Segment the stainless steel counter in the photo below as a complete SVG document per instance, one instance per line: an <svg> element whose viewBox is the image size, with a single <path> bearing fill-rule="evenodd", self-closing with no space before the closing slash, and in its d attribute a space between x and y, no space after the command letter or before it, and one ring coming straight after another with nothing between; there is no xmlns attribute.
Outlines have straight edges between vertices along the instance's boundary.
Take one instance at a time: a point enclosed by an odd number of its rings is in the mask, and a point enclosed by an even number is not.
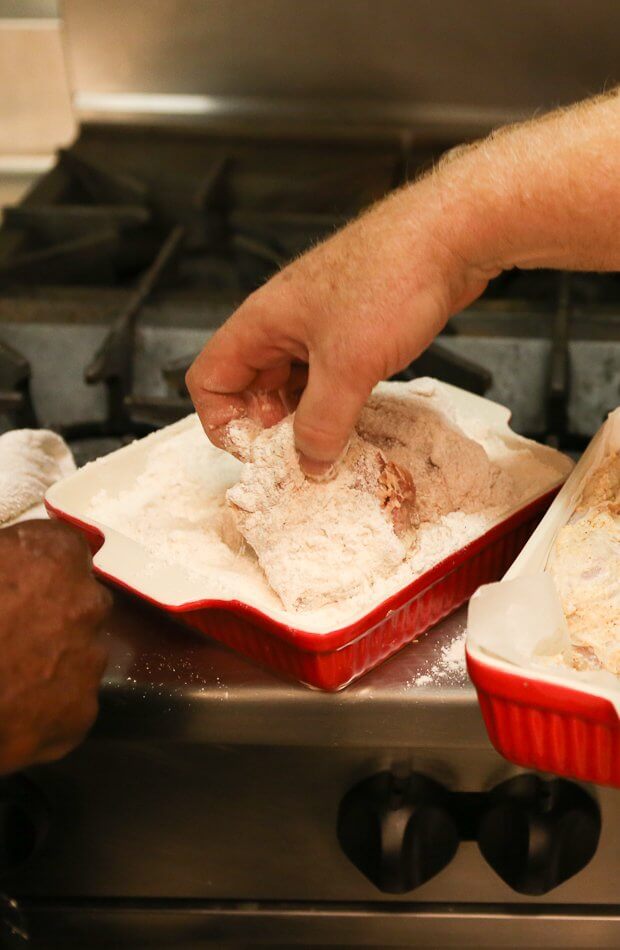
<svg viewBox="0 0 620 950"><path fill-rule="evenodd" d="M515 892L487 865L474 840L465 837L449 865L411 893L383 894L345 855L337 834L339 807L350 790L376 773L417 774L436 780L453 793L488 793L518 771L498 756L486 738L472 687L463 673L426 679L441 662L442 650L462 634L465 611L461 611L355 684L337 694L319 693L274 677L206 638L192 635L155 612L119 595L108 628L112 652L103 687L101 716L90 739L61 762L31 770L29 777L47 815L36 854L8 877L6 889L18 900L34 946L44 948L161 946L182 950L204 947L296 946L439 947L617 947L620 928L615 902L618 859L618 792L590 789L602 812L604 833L593 860L577 875L539 898Z"/></svg>
<svg viewBox="0 0 620 950"><path fill-rule="evenodd" d="M189 633L160 613L118 594L109 627L111 657L102 692L102 710L93 737L121 737L125 740L174 737L176 741L299 746L320 744L335 747L489 747L474 691L464 672L442 670L442 650L464 631L465 607L362 679L337 694L324 693L280 679L207 638Z"/></svg>

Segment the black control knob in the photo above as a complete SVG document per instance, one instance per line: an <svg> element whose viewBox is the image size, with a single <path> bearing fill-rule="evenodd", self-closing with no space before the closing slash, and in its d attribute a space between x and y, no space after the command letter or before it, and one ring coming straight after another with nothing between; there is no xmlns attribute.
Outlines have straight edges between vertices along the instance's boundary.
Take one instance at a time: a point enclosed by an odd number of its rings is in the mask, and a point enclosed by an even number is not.
<svg viewBox="0 0 620 950"><path fill-rule="evenodd" d="M457 850L459 842L457 828L447 808L448 795L444 787L417 773L402 779L386 771L364 780L350 790L341 802L338 816L337 835L343 851L355 866L382 892L396 894L408 892L428 881L450 862Z"/></svg>
<svg viewBox="0 0 620 950"><path fill-rule="evenodd" d="M533 774L524 774L502 783L490 793L478 826L478 842L481 853L489 864L504 881L517 892L528 895L545 894L583 869L594 855L599 841L601 822L599 809L594 800L579 786L563 780L545 781Z"/></svg>
<svg viewBox="0 0 620 950"><path fill-rule="evenodd" d="M19 867L31 858L38 849L46 833L48 825L48 812L44 798L36 786L28 779L20 775L0 779L0 878L4 879L7 873Z"/></svg>

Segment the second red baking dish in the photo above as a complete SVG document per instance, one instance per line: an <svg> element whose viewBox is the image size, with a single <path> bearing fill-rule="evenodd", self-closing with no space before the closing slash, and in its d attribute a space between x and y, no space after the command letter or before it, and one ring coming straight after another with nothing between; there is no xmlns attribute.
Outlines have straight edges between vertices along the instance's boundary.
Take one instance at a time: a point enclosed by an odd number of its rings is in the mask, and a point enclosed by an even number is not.
<svg viewBox="0 0 620 950"><path fill-rule="evenodd" d="M518 765L620 788L620 681L610 673L599 671L578 671L560 665L553 658L555 637L565 636L562 608L553 579L544 568L558 532L572 515L585 482L607 454L620 450L620 409L616 409L597 433L522 553L501 583L479 591L469 606L467 660L490 739L501 754ZM547 665L541 661L547 643L549 654Z"/></svg>

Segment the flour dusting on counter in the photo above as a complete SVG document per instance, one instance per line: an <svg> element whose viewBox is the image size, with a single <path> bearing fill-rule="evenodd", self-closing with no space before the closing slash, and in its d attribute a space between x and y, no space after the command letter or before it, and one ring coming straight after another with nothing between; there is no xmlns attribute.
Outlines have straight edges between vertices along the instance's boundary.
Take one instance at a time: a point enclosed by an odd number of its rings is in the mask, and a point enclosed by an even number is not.
<svg viewBox="0 0 620 950"><path fill-rule="evenodd" d="M427 379L405 384L380 384L363 415L359 434L381 448L387 458L410 468L417 490L419 518L411 539L395 532L392 543L403 542L384 573L372 571L372 563L345 591L339 586L333 599L322 602L307 597L308 585L296 583L294 592L303 589L306 608L288 608L269 585L256 553L242 537L234 510L225 495L239 502L239 485L247 484L249 467L209 444L195 416L179 432L153 445L144 468L129 487L115 493L103 489L92 500L87 516L142 545L153 558L183 567L188 574L209 578L210 597L242 600L286 623L299 624L320 634L350 624L433 566L480 535L518 508L560 482L567 469L507 430L500 432L480 420L459 415L446 389ZM377 394L396 404L402 395L414 420L409 442L402 439L402 418L392 418L390 431L378 431ZM332 545L324 549L332 560L329 570L336 573L342 568ZM414 421L433 417L433 438L426 448L423 440L430 427ZM264 562L268 546L263 539L257 549ZM304 571L304 557L299 557L295 570ZM307 494L319 512L314 494ZM281 546L281 564L286 553Z"/></svg>
<svg viewBox="0 0 620 950"><path fill-rule="evenodd" d="M467 630L463 627L448 643L442 646L438 657L432 665L423 668L416 677L406 684L409 687L441 686L461 684L467 679L467 673L465 647L467 636Z"/></svg>

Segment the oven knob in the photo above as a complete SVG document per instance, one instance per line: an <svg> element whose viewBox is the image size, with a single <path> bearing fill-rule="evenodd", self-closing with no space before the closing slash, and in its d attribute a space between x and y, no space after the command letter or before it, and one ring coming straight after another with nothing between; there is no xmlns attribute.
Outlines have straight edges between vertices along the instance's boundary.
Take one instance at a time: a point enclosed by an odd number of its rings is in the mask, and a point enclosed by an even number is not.
<svg viewBox="0 0 620 950"><path fill-rule="evenodd" d="M338 815L337 834L342 849L353 864L382 892L397 894L408 892L421 885L437 874L451 861L459 845L457 828L446 806L447 792L441 785L419 774L400 778L386 771L364 780L350 790L341 802Z"/></svg>
<svg viewBox="0 0 620 950"><path fill-rule="evenodd" d="M14 775L0 780L0 876L19 867L29 860L38 849L47 831L48 823L48 812L45 801L38 789L30 780L20 775Z"/></svg>
<svg viewBox="0 0 620 950"><path fill-rule="evenodd" d="M533 774L524 774L504 782L492 791L478 827L478 842L481 853L492 868L513 890L526 895L543 895L581 871L594 856L599 840L601 824L599 808L593 799L580 787L564 780L545 781Z"/></svg>

